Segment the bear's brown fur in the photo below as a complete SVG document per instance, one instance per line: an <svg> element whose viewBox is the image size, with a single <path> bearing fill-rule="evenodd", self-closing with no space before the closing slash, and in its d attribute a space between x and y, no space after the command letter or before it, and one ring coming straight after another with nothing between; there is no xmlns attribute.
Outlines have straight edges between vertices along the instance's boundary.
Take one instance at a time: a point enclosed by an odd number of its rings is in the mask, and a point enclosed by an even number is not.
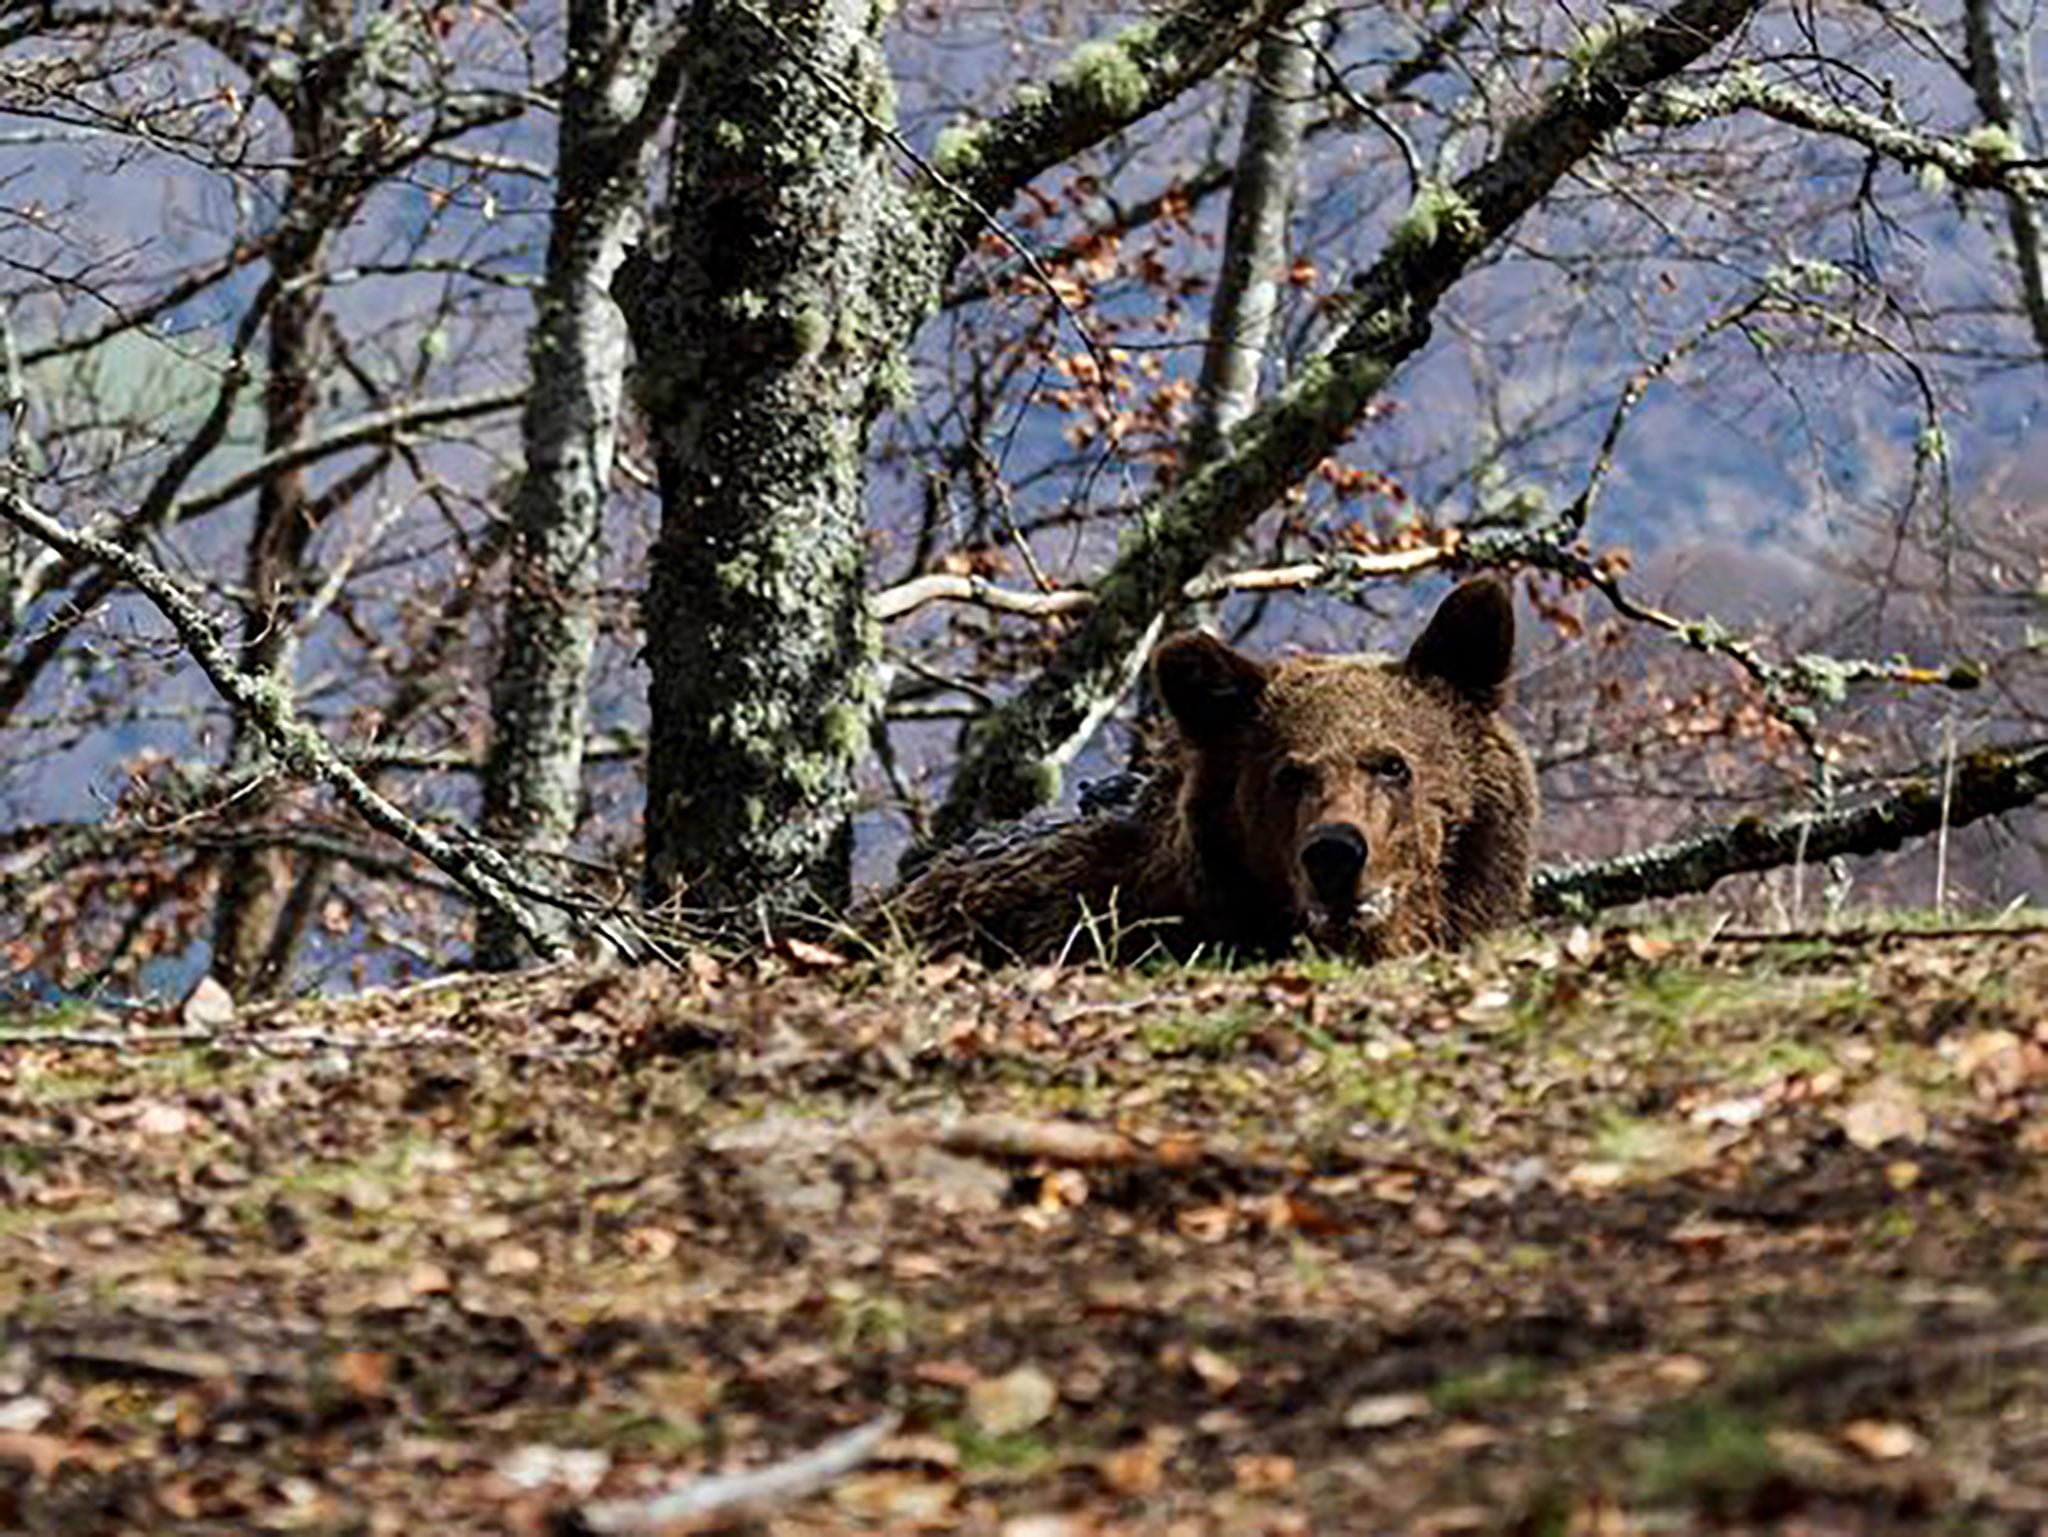
<svg viewBox="0 0 2048 1537"><path fill-rule="evenodd" d="M1484 576L1461 585L1446 598L1404 659L1305 657L1260 663L1201 633L1174 636L1153 653L1153 678L1173 728L1133 807L1025 832L1007 843L951 851L876 905L862 926L941 950L969 949L991 959L1131 958L1156 945L1173 952L1283 953L1301 937L1361 960L1459 943L1524 911L1538 798L1527 751L1499 713L1514 646L1512 599L1500 580Z"/></svg>

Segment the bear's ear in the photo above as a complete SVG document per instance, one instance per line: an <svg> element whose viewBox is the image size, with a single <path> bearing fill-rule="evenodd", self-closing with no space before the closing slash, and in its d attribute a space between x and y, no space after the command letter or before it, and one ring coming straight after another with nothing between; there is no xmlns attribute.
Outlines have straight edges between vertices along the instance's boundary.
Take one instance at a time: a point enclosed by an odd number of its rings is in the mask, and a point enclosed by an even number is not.
<svg viewBox="0 0 2048 1537"><path fill-rule="evenodd" d="M1153 679L1160 698L1186 738L1197 743L1213 742L1241 728L1252 716L1267 682L1267 668L1207 634L1191 632L1169 638L1155 650L1152 660Z"/></svg>
<svg viewBox="0 0 2048 1537"><path fill-rule="evenodd" d="M1507 583L1491 574L1467 580L1445 597L1407 655L1405 666L1412 675L1440 680L1457 693L1491 710L1503 703L1506 681L1512 666L1515 636L1513 602Z"/></svg>

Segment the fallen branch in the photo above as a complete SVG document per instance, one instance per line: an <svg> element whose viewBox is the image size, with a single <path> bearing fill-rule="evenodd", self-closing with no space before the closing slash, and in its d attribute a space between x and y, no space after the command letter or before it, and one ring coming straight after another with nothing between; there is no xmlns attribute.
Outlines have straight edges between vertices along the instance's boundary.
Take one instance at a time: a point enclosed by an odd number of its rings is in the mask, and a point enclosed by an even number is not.
<svg viewBox="0 0 2048 1537"><path fill-rule="evenodd" d="M890 1410L804 1454L764 1467L736 1473L699 1476L667 1493L644 1500L617 1499L584 1504L577 1513L587 1530L604 1534L658 1532L686 1522L796 1500L819 1491L869 1460L900 1423L900 1414Z"/></svg>
<svg viewBox="0 0 2048 1537"><path fill-rule="evenodd" d="M217 621L172 576L131 549L80 532L41 512L10 486L0 487L0 515L75 559L97 563L134 586L162 613L210 682L240 720L256 731L284 771L299 779L325 784L367 823L422 856L454 880L481 907L503 916L540 955L553 960L567 953L568 946L538 921L513 890L520 880L503 856L484 844L459 845L410 817L363 779L319 732L300 719L288 690L242 670L230 655Z"/></svg>
<svg viewBox="0 0 2048 1537"><path fill-rule="evenodd" d="M1547 867L1537 873L1532 893L1532 910L1540 916L1577 915L1648 900L1701 893L1728 876L1897 849L1907 841L1932 834L1944 825L1944 768L1921 769L1896 790L1856 808L1775 818L1748 817L1721 828L1610 860ZM1975 751L1956 762L1947 796L1945 825L1954 828L2027 806L2048 794L2048 742Z"/></svg>

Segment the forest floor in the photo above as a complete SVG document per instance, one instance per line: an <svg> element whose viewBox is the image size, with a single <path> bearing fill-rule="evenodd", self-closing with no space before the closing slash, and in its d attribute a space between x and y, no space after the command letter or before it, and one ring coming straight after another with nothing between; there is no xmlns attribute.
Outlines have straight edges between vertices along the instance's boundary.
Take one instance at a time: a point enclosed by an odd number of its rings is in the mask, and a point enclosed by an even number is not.
<svg viewBox="0 0 2048 1537"><path fill-rule="evenodd" d="M747 1531L1068 1533L2048 1531L2048 938L2032 930L1699 938L1632 929L1510 938L1474 956L1351 970L1314 961L1253 969L1012 970L789 957L778 963L472 979L207 1020L72 1011L6 1020L0 1047L0 1530L447 1533L629 1529L632 1502L705 1475L787 1464L865 1424L870 1456L739 1520Z"/></svg>

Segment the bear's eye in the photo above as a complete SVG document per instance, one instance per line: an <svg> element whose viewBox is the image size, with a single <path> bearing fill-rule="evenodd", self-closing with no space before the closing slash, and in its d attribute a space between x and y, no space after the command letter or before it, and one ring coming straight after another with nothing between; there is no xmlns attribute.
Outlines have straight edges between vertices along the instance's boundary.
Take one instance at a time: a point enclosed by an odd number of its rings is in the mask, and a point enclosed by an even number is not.
<svg viewBox="0 0 2048 1537"><path fill-rule="evenodd" d="M1397 787L1407 786L1412 781L1412 770L1406 759L1397 752L1388 751L1367 756L1363 761L1363 767L1368 774Z"/></svg>
<svg viewBox="0 0 2048 1537"><path fill-rule="evenodd" d="M1276 789L1280 794L1290 799L1299 799L1313 789L1316 781L1316 771L1311 765L1295 761L1281 764L1275 772L1273 781Z"/></svg>

